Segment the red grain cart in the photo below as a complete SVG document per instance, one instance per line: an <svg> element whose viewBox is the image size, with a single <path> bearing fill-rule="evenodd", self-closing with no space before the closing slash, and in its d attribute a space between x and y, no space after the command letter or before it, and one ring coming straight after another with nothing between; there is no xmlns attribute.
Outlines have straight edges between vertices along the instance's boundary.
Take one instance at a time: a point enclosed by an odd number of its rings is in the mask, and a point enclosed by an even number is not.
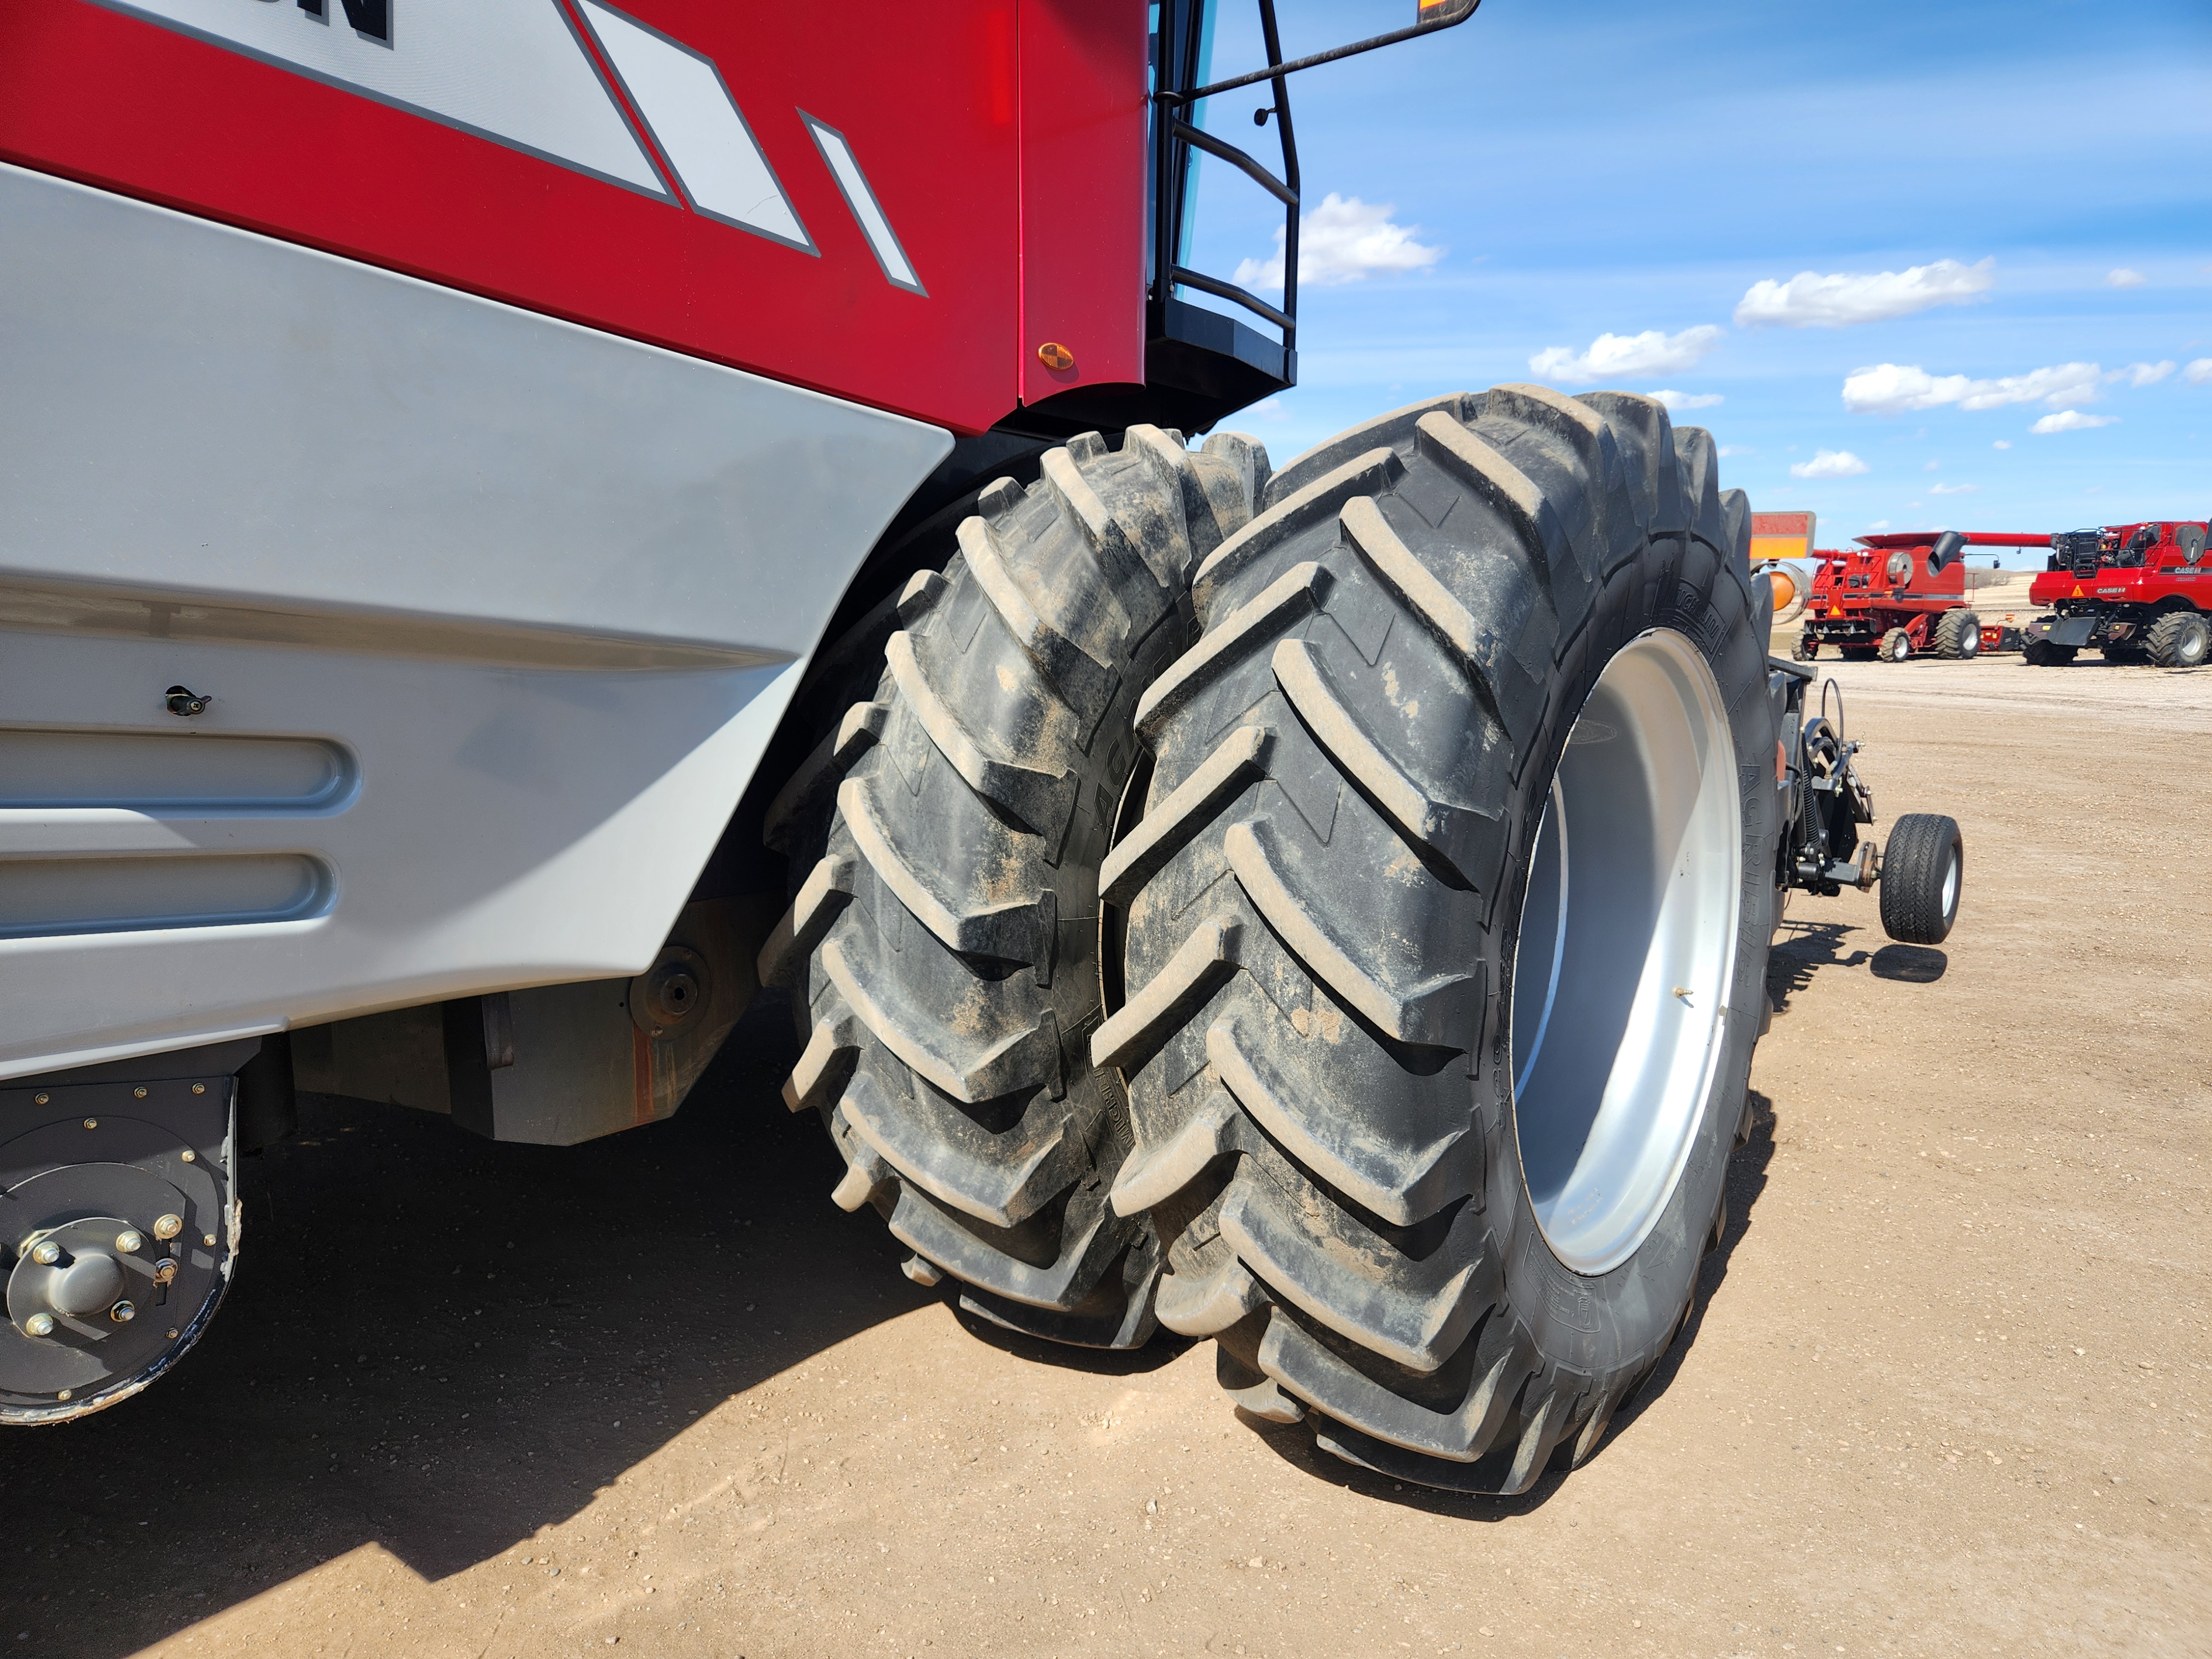
<svg viewBox="0 0 2212 1659"><path fill-rule="evenodd" d="M1793 650L1799 661L1814 659L1825 644L1848 659L1901 661L1920 651L1954 659L1970 659L1986 649L2007 648L2003 629L1984 627L1967 603L1962 553L1968 546L2049 546L2047 535L1947 532L1891 533L1861 537L1856 549L1816 550L1817 567L1802 636Z"/></svg>

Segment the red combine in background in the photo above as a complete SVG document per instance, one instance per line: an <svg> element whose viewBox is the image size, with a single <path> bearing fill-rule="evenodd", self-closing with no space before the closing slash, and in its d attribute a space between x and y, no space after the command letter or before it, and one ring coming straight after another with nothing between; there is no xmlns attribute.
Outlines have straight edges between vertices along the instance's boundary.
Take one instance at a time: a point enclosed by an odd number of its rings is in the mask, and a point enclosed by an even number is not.
<svg viewBox="0 0 2212 1659"><path fill-rule="evenodd" d="M2198 667L2212 654L2212 622L2208 622L2212 564L2205 559L2208 526L2203 522L2148 522L2059 533L2048 538L2052 550L2047 568L2030 586L2031 603L2053 607L2053 614L2032 624L2025 647L2030 664L2063 666L2084 646L2095 645L2108 662L2173 667Z"/></svg>
<svg viewBox="0 0 2212 1659"><path fill-rule="evenodd" d="M1798 660L1812 660L1824 645L1835 647L1845 659L1901 661L1916 653L1931 651L1939 657L1967 660L1986 649L2019 648L2002 628L1985 628L1967 604L1963 550L1969 546L2021 547L2050 545L2048 535L1946 532L1890 533L1861 537L1856 549L1815 550L1811 556L1819 561L1801 637L1792 650Z"/></svg>

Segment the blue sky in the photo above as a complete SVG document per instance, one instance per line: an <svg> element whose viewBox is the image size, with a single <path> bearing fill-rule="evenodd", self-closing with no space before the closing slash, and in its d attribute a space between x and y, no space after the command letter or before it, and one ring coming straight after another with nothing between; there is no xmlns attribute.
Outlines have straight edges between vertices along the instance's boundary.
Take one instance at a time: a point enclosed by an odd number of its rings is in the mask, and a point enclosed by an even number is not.
<svg viewBox="0 0 2212 1659"><path fill-rule="evenodd" d="M1573 392L1604 385L1710 400L1674 417L1708 427L1723 448L1723 480L1763 508L1813 508L1827 546L1876 527L2042 531L2144 518L2212 515L2212 6L2203 0L2009 0L2008 3L1632 4L1622 0L1490 0L1460 29L1303 74L1291 82L1315 265L1301 284L1301 385L1231 422L1261 435L1279 459L1370 413L1435 392L1537 379ZM1200 269L1264 282L1280 210L1227 168L1208 164L1191 256ZM1285 51L1292 56L1402 24L1411 0L1283 3ZM1258 66L1255 6L1217 0L1216 76ZM1264 88L1212 100L1205 125L1273 161L1273 138L1251 124Z"/></svg>

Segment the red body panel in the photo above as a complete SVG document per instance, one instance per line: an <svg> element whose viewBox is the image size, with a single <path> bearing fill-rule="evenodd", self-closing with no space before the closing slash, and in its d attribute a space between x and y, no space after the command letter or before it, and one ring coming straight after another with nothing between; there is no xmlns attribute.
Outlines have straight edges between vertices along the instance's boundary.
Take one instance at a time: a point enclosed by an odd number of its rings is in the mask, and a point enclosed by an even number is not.
<svg viewBox="0 0 2212 1659"><path fill-rule="evenodd" d="M1020 140L1023 276L1019 361L1022 402L1032 404L1077 385L1143 380L1146 185L1145 92L1150 53L1143 5L1022 2L1019 43L1023 94ZM1053 369L1039 358L1036 349L1048 342L1063 345L1075 358L1072 368Z"/></svg>
<svg viewBox="0 0 2212 1659"><path fill-rule="evenodd" d="M2140 565L2104 565L2089 575L2079 575L2069 570L2047 570L2035 576L2029 589L2031 604L2052 606L2068 600L2103 600L2112 604L2157 605L2176 599L2196 609L2212 611L2212 560L2201 556L2192 563L2176 538L2184 526L2194 527L2201 535L2209 528L2204 521L2154 522L2154 544L2143 551ZM2142 525L2102 526L2104 535L2123 546Z"/></svg>
<svg viewBox="0 0 2212 1659"><path fill-rule="evenodd" d="M1147 10L1141 0L961 0L957 4L871 9L727 4L721 0L632 0L625 10L714 61L820 257L91 0L0 0L0 158L969 432L1065 386L1141 380ZM888 283L798 111L843 132L927 292L918 295ZM1073 351L1073 369L1044 371L1034 351L1048 337Z"/></svg>
<svg viewBox="0 0 2212 1659"><path fill-rule="evenodd" d="M1954 561L1940 572L1929 574L1927 556L1933 541L1905 542L1901 547L1887 545L1897 538L1869 538L1884 545L1844 550L1820 550L1812 556L1819 562L1807 615L1820 620L1865 617L1873 621L1877 634L1893 627L1910 626L1915 617L1934 615L1966 602L1963 562ZM1894 585L1887 580L1886 567L1893 551L1907 551L1912 566L1906 581Z"/></svg>

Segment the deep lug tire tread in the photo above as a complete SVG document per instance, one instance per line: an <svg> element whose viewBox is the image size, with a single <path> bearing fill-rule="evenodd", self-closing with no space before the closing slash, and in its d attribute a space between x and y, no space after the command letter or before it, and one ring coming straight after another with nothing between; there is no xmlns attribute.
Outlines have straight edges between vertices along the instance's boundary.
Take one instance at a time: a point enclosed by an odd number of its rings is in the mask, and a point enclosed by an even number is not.
<svg viewBox="0 0 2212 1659"><path fill-rule="evenodd" d="M2164 669L2202 667L2212 654L2212 625L2201 612L2181 610L2158 617L2149 627L2144 641L2145 653L2151 664Z"/></svg>
<svg viewBox="0 0 2212 1659"><path fill-rule="evenodd" d="M1309 1418L1324 1449L1397 1479L1475 1492L1522 1492L1557 1460L1582 1462L1681 1326L1717 1218L1757 1019L1729 1025L1733 1071L1663 1229L1666 1305L1633 1342L1593 1360L1554 1311L1576 1283L1533 1237L1504 1236L1519 1164L1510 1143L1496 937L1515 925L1529 789L1542 790L1583 685L1625 641L1650 625L1687 633L1717 667L1743 775L1770 785L1747 790L1745 925L1732 1000L1760 1008L1776 833L1763 623L1748 574L1748 503L1720 489L1712 442L1646 398L1509 386L1408 406L1326 443L1276 474L1263 512L1200 573L1201 640L1149 698L1140 723L1158 753L1146 817L1109 863L1111 890L1130 902L1127 1000L1093 1035L1092 1060L1127 1075L1136 1142L1111 1194L1117 1212L1152 1213L1167 1249L1159 1317L1181 1334L1218 1340L1223 1383L1241 1408L1275 1422Z"/></svg>
<svg viewBox="0 0 2212 1659"><path fill-rule="evenodd" d="M1116 451L1091 434L1048 453L1028 489L1003 479L982 491L945 567L910 579L877 628L875 692L838 719L770 809L770 829L794 860L794 902L761 956L763 975L799 987L805 1049L783 1091L788 1106L821 1112L848 1168L833 1196L845 1208L875 1207L913 1255L905 1269L916 1282L961 1281L950 1291L977 1318L1059 1342L1129 1347L1150 1338L1161 1256L1150 1220L1108 1202L1131 1141L1120 1079L1090 1065L1087 1042L1099 1018L1097 879L1126 781L1139 756L1132 728L1137 698L1189 641L1192 572L1248 519L1267 477L1265 453L1247 439L1218 435L1194 454L1176 435L1137 426Z"/></svg>

